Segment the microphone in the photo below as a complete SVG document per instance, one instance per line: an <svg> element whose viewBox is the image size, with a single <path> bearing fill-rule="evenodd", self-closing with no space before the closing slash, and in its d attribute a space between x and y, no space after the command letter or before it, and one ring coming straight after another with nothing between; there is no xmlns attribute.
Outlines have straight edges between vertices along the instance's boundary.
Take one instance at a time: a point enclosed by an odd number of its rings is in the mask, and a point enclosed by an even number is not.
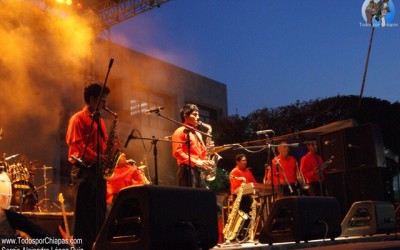
<svg viewBox="0 0 400 250"><path fill-rule="evenodd" d="M329 141L329 140L324 141L324 145L333 145L335 141L336 143L336 140L334 139L332 140Z"/></svg>
<svg viewBox="0 0 400 250"><path fill-rule="evenodd" d="M83 162L81 158L76 157L75 155L71 155L70 157L75 160L76 163L81 167L87 168L87 165Z"/></svg>
<svg viewBox="0 0 400 250"><path fill-rule="evenodd" d="M360 146L352 144L348 144L348 148L360 148Z"/></svg>
<svg viewBox="0 0 400 250"><path fill-rule="evenodd" d="M129 135L125 143L124 147L127 148L128 145L130 140L134 138L135 137L131 134L133 134L135 130L134 128Z"/></svg>
<svg viewBox="0 0 400 250"><path fill-rule="evenodd" d="M115 59L111 58L109 64L109 68L111 68L113 64L114 60Z"/></svg>
<svg viewBox="0 0 400 250"><path fill-rule="evenodd" d="M257 131L256 134L259 135L264 135L269 133L273 133L274 135L274 131L272 130L259 130L261 131Z"/></svg>
<svg viewBox="0 0 400 250"><path fill-rule="evenodd" d="M159 113L160 111L164 109L164 107L154 107L156 108L152 108L145 111L146 115L148 115L152 113Z"/></svg>

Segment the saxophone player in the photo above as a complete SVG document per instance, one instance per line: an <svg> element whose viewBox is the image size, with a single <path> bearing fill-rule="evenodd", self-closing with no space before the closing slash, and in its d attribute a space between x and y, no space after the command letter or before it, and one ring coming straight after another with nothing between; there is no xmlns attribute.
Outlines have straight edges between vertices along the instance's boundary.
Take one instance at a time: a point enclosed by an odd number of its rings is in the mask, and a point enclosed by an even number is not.
<svg viewBox="0 0 400 250"><path fill-rule="evenodd" d="M176 158L178 167L176 175L176 178L178 186L191 187L199 188L204 187L204 183L200 177L200 169L206 170L212 168L212 163L206 160L207 150L203 141L201 134L194 130L189 129L192 128L196 129L199 125L199 110L197 106L193 104L185 104L180 111L181 122L185 125L176 129L172 137L172 154L174 158ZM189 145L176 142L189 142ZM190 144L190 153L189 150L189 146Z"/></svg>
<svg viewBox="0 0 400 250"><path fill-rule="evenodd" d="M105 108L106 100L110 92L109 88L105 87L101 96L102 85L98 83L93 83L84 88L83 95L85 104L82 110L78 111L70 118L66 135L66 143L69 145L68 158L72 165L71 172L71 178L75 181L79 179L76 192L74 216L74 239L82 239L81 249L91 249L98 233L105 219L106 207L106 183L100 170L100 165L98 159L106 158L103 154L107 146L108 137L105 123L99 114L94 114L98 103L101 110Z"/></svg>

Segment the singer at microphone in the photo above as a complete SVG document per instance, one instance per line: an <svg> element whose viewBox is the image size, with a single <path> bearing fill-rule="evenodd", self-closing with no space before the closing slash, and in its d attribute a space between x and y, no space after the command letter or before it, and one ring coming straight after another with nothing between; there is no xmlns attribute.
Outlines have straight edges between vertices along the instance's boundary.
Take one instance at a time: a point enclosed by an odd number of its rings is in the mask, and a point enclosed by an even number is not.
<svg viewBox="0 0 400 250"><path fill-rule="evenodd" d="M164 107L154 107L156 108L152 108L145 111L146 114L148 115L152 113L157 113L157 115L160 111L164 109Z"/></svg>

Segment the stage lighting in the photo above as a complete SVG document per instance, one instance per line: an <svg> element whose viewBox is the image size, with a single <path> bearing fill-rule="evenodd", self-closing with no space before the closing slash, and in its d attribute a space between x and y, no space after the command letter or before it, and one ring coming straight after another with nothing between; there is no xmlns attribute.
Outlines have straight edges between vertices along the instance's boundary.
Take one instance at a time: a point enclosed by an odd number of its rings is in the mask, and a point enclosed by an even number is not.
<svg viewBox="0 0 400 250"><path fill-rule="evenodd" d="M66 4L70 6L71 4L72 6L72 0L66 0Z"/></svg>

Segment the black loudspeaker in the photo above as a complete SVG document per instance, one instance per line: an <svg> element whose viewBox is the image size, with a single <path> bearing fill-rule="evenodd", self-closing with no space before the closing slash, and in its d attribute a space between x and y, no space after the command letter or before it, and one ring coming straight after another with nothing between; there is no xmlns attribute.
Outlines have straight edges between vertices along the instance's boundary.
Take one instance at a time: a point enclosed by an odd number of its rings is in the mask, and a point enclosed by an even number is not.
<svg viewBox="0 0 400 250"><path fill-rule="evenodd" d="M260 243L266 243L270 244L279 242L296 241L294 242L306 241L316 239L328 238L332 239L339 236L341 234L339 201L332 197L311 197L302 196L298 197L288 197L279 199L274 203L265 225L261 231L259 239Z"/></svg>
<svg viewBox="0 0 400 250"><path fill-rule="evenodd" d="M215 194L211 191L206 189L198 189L174 187L164 187L147 185L145 186L129 187L121 190L117 197L108 217L103 225L93 248L95 250L100 250L117 249L121 250L144 249L196 249L200 248L207 249L214 247L218 241L217 206Z"/></svg>
<svg viewBox="0 0 400 250"><path fill-rule="evenodd" d="M394 197L392 173L390 169L379 167L364 167L366 168L351 169L347 171L348 191L348 205L353 204L354 202L366 200L375 200L386 201L394 203Z"/></svg>
<svg viewBox="0 0 400 250"><path fill-rule="evenodd" d="M354 203L351 207L349 211L344 219L341 224L342 230L342 236L353 236L370 235L384 233L390 233L395 231L395 213L393 204L389 202L375 201L360 201Z"/></svg>
<svg viewBox="0 0 400 250"><path fill-rule="evenodd" d="M384 152L384 147L382 133L381 129L378 125L372 124L367 124L359 126L344 129L345 137L345 142L347 165L348 169L373 166L382 167L386 166Z"/></svg>
<svg viewBox="0 0 400 250"><path fill-rule="evenodd" d="M342 218L344 218L347 212L350 205L348 205L347 184L346 176L345 171L332 171L325 174L324 182L326 189L327 195L330 196L334 197L339 201Z"/></svg>
<svg viewBox="0 0 400 250"><path fill-rule="evenodd" d="M321 155L324 161L329 159L334 156L332 163L327 167L327 171L341 171L346 169L346 163L344 141L345 140L344 135L344 130L337 130L337 131L321 134L319 138L320 142Z"/></svg>

